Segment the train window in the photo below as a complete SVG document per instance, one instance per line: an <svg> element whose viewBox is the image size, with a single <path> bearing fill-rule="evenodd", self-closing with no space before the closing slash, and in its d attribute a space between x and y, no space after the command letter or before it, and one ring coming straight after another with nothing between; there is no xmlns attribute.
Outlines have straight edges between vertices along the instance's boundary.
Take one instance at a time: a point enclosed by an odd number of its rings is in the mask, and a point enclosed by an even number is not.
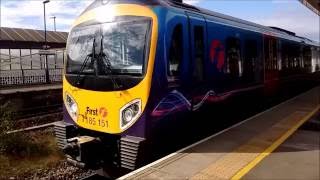
<svg viewBox="0 0 320 180"><path fill-rule="evenodd" d="M288 67L290 70L294 68L294 52L293 54L294 48L292 44L290 44L288 51L289 56L288 61Z"/></svg>
<svg viewBox="0 0 320 180"><path fill-rule="evenodd" d="M226 46L226 50L227 58L226 57L227 62L225 71L233 77L238 77L242 74L240 74L241 66L240 42L240 40L236 38L230 37L232 38L227 38Z"/></svg>
<svg viewBox="0 0 320 180"><path fill-rule="evenodd" d="M304 67L303 58L303 48L304 47L300 46L298 52L298 66L300 69L301 71Z"/></svg>
<svg viewBox="0 0 320 180"><path fill-rule="evenodd" d="M316 71L320 71L320 48L317 48L316 51L316 57L315 61L317 61Z"/></svg>
<svg viewBox="0 0 320 180"><path fill-rule="evenodd" d="M315 47L312 47L312 53L311 51L312 61L312 72L315 72L320 70L320 49Z"/></svg>
<svg viewBox="0 0 320 180"><path fill-rule="evenodd" d="M245 81L253 81L254 77L254 74L257 67L256 68L257 58L257 41L255 40L246 40L245 43L245 47L244 58L245 56L243 67L244 65L243 73L243 77Z"/></svg>
<svg viewBox="0 0 320 180"><path fill-rule="evenodd" d="M194 43L195 63L193 77L195 78L199 81L203 81L204 77L203 67L204 57L204 34L203 30L204 31L202 26L194 26Z"/></svg>
<svg viewBox="0 0 320 180"><path fill-rule="evenodd" d="M292 47L291 53L292 51L292 56L291 60L292 62L292 68L297 69L301 68L300 67L301 56L300 53L300 46L294 45Z"/></svg>
<svg viewBox="0 0 320 180"><path fill-rule="evenodd" d="M171 40L171 43L169 51L169 68L168 75L171 76L179 76L181 70L180 69L181 64L183 56L183 50L182 45L183 47L183 42L182 33L183 35L182 29L182 25L180 24L178 24L174 29Z"/></svg>
<svg viewBox="0 0 320 180"><path fill-rule="evenodd" d="M265 58L265 62L266 70L270 70L268 71L274 70L278 70L278 59L277 55L278 51L278 47L277 40L275 39L270 38L272 37L267 37L265 40L264 46Z"/></svg>
<svg viewBox="0 0 320 180"><path fill-rule="evenodd" d="M282 65L280 66L282 66L282 70L284 70L288 69L289 65L289 48L287 43L282 43L281 52L281 56L282 62L281 60Z"/></svg>
<svg viewBox="0 0 320 180"><path fill-rule="evenodd" d="M275 39L274 38L271 42L272 53L271 58L272 56L272 69L275 70L279 70L278 63L278 41Z"/></svg>
<svg viewBox="0 0 320 180"><path fill-rule="evenodd" d="M307 46L303 48L303 67L305 68L307 72L310 72L311 71L312 63L311 51L311 47Z"/></svg>

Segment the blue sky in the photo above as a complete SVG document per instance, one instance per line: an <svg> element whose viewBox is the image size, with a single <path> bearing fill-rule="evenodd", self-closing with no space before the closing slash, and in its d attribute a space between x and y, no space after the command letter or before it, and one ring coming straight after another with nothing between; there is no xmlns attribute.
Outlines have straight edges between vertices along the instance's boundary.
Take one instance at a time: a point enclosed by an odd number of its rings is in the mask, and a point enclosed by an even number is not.
<svg viewBox="0 0 320 180"><path fill-rule="evenodd" d="M319 41L319 17L314 13L296 0L185 0L185 2L218 12L264 25L271 26L277 26L295 32L300 36L304 36L313 40ZM41 0L1 0L1 26L10 27L43 29L43 5ZM64 31L69 31L70 27L74 20L93 0L51 0L51 2L47 4L47 29L52 30L53 28L53 20L49 17L55 15L57 18L57 30Z"/></svg>
<svg viewBox="0 0 320 180"><path fill-rule="evenodd" d="M286 29L290 31L295 32L300 36L303 36L308 38L319 42L319 16L317 15L302 4L297 0L199 0L197 5L203 8L206 8L218 12L260 24L268 26L275 26Z"/></svg>

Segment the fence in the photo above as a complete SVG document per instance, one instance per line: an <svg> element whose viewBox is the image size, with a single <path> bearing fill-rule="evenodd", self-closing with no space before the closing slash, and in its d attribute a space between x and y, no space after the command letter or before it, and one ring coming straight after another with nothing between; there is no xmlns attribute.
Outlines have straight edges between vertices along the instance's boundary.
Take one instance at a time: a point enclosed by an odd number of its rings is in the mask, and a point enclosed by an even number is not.
<svg viewBox="0 0 320 180"><path fill-rule="evenodd" d="M49 83L61 82L62 78L64 59L65 50L55 50L55 55L40 55L38 50L33 50L18 49L11 50L5 50L1 49L0 54L0 88L5 86L22 85L40 84Z"/></svg>

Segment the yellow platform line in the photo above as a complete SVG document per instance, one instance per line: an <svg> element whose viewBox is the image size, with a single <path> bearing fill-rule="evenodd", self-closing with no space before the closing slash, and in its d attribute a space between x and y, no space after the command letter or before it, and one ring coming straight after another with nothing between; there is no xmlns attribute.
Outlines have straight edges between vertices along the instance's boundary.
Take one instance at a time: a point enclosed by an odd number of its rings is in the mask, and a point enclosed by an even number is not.
<svg viewBox="0 0 320 180"><path fill-rule="evenodd" d="M319 105L315 109L311 109L312 112L299 111L298 109L262 133L254 137L245 144L241 146L232 152L228 153L217 161L201 171L194 175L190 178L195 180L202 179L230 179L236 175L240 171L249 165L253 161L254 161L259 157L266 152L271 152L266 150L292 129L294 131L313 115L320 107Z"/></svg>
<svg viewBox="0 0 320 180"><path fill-rule="evenodd" d="M265 150L260 154L252 161L239 171L230 179L235 180L236 180L240 179L252 169L260 162L269 155L278 147L302 125L314 115L320 109L320 105L318 105L315 109L306 116L300 120L297 124L292 127L284 134L271 145Z"/></svg>

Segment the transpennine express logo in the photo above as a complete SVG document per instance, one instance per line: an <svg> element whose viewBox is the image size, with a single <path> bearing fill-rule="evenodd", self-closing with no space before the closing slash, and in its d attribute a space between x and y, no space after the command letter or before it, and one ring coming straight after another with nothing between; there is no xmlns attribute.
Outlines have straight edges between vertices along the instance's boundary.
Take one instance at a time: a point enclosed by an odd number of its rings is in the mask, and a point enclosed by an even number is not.
<svg viewBox="0 0 320 180"><path fill-rule="evenodd" d="M220 40L214 40L211 42L210 51L210 61L215 64L217 69L220 71L224 70L223 69L225 58L225 50L224 46L221 42Z"/></svg>

